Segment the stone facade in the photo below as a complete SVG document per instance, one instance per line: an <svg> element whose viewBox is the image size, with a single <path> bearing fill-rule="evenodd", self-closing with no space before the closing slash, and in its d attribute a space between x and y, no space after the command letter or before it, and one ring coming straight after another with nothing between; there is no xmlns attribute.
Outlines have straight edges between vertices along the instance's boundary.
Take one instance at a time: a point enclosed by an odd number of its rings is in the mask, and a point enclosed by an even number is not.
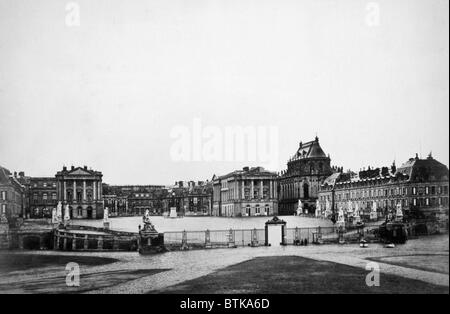
<svg viewBox="0 0 450 314"><path fill-rule="evenodd" d="M185 182L179 181L172 187L168 189L167 199L165 203L167 206L164 210L165 213L169 213L171 207L176 207L177 213L179 215L185 216L194 215L210 215L212 207L212 182L206 181L207 182L200 181L196 183L193 181Z"/></svg>
<svg viewBox="0 0 450 314"><path fill-rule="evenodd" d="M187 182L177 181L174 186L143 185L121 186L108 185L104 184L105 195L104 196L104 204L109 208L112 215L122 216L131 215L144 215L148 209L150 215L162 215L169 212L171 206L176 207L178 215L205 215L210 214L212 202L212 183L200 181L198 182L191 181Z"/></svg>
<svg viewBox="0 0 450 314"><path fill-rule="evenodd" d="M5 217L9 220L12 220L23 216L25 208L25 188L18 180L16 176L12 175L9 170L0 166L0 216L4 221Z"/></svg>
<svg viewBox="0 0 450 314"><path fill-rule="evenodd" d="M448 215L448 195L449 173L447 167L430 156L425 159L421 159L416 155L397 169L394 163L391 167L362 170L358 173L336 173L329 177L322 185L319 194L319 199L323 215L326 209L333 212L340 210L348 211L359 210L362 216L367 216L375 209L378 217L386 215L397 208L397 203L401 205L406 214L419 218L434 217L442 215Z"/></svg>
<svg viewBox="0 0 450 314"><path fill-rule="evenodd" d="M81 218L96 219L103 218L103 202L102 198L103 194L102 189L102 173L97 171L91 170L86 167L72 167L68 170L66 166L56 174L57 190L57 199L64 205L68 204L71 218Z"/></svg>
<svg viewBox="0 0 450 314"><path fill-rule="evenodd" d="M250 168L246 167L242 169L220 177L213 177L213 202L212 215L217 216L237 217L242 216L251 216L274 215L278 215L278 182L276 173L267 171L260 167Z"/></svg>
<svg viewBox="0 0 450 314"><path fill-rule="evenodd" d="M55 177L33 177L29 179L29 183L27 191L28 205L29 203L27 213L30 218L51 218L53 208L56 208L58 200L57 195L57 182Z"/></svg>
<svg viewBox="0 0 450 314"><path fill-rule="evenodd" d="M318 197L319 188L325 179L332 174L332 169L330 165L330 157L326 155L320 146L318 137L313 141L304 143L300 142L297 151L289 160L287 164L287 170L281 173L279 181L279 211L280 215L287 215L295 213L297 209L299 200L301 200L305 209L313 212L315 208L315 204Z"/></svg>

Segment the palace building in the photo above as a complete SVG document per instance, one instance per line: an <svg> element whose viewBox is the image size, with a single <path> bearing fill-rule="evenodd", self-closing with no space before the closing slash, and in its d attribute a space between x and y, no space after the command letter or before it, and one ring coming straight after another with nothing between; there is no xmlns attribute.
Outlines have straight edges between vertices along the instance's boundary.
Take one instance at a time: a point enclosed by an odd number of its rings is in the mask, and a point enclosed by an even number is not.
<svg viewBox="0 0 450 314"><path fill-rule="evenodd" d="M300 142L297 151L289 160L287 164L287 170L282 171L279 180L279 215L288 215L293 214L297 211L299 200L302 201L304 210L307 210L313 214L315 208L315 204L318 197L319 188L325 179L333 173L332 169L330 165L330 157L325 154L320 145L318 136L312 141L304 143Z"/></svg>
<svg viewBox="0 0 450 314"><path fill-rule="evenodd" d="M278 214L277 174L274 172L270 172L261 167L253 167L255 168L244 167L243 170L238 170L223 176L213 178L213 202L212 215L217 216L226 216L231 217L246 216L274 215Z"/></svg>
<svg viewBox="0 0 450 314"><path fill-rule="evenodd" d="M445 165L436 160L430 155L425 159L420 159L416 153L416 158L411 158L398 168L393 164L390 168L386 167L363 170L358 173L347 173L339 172L332 175L322 184L319 194L319 199L322 211L334 212L341 210L348 212L359 211L359 215L369 217L371 212L375 212L377 217L382 217L395 210L399 204L408 216L420 218L441 218L440 216L448 216L448 198L449 170Z"/></svg>
<svg viewBox="0 0 450 314"><path fill-rule="evenodd" d="M26 181L27 188L28 207L27 215L31 218L36 218L51 217L53 208L57 206L58 201L57 196L57 182L55 177L28 177ZM21 175L19 179L24 181L25 177Z"/></svg>
<svg viewBox="0 0 450 314"><path fill-rule="evenodd" d="M57 199L62 202L63 206L69 205L69 207L71 218L103 218L102 181L102 173L97 171L91 170L86 167L76 167L72 166L69 170L64 166L62 170L56 173L56 179Z"/></svg>
<svg viewBox="0 0 450 314"><path fill-rule="evenodd" d="M171 207L175 207L179 216L200 215L207 215L211 213L212 197L212 183L207 181L190 182L177 181L174 186L150 185L135 185L119 186L103 184L104 190L104 206L109 208L111 216L138 215L144 215L147 210L150 215L162 215L169 212Z"/></svg>
<svg viewBox="0 0 450 314"><path fill-rule="evenodd" d="M16 176L12 175L12 173L7 169L0 166L0 222L7 222L7 220L14 220L15 218L22 217L25 210L25 186L20 183Z"/></svg>

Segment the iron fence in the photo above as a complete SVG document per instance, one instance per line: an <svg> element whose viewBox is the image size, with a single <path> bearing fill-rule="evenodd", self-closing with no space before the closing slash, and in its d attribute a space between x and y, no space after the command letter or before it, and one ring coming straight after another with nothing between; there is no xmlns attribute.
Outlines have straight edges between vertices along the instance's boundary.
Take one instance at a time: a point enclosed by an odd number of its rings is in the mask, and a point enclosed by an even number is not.
<svg viewBox="0 0 450 314"><path fill-rule="evenodd" d="M265 244L265 229L230 229L228 230L216 230L194 231L166 232L164 234L164 242L166 246L174 248L190 249L191 248L204 248L227 247L250 246L260 246Z"/></svg>
<svg viewBox="0 0 450 314"><path fill-rule="evenodd" d="M176 232L164 232L164 243L170 249L214 248L227 247L261 246L265 245L266 239L265 229L231 229L227 230L184 231ZM284 241L284 245L300 245L321 244L344 243L357 243L363 238L370 242L375 242L379 241L378 231L378 225L349 229L342 229L335 226L331 227L285 228ZM417 224L408 228L408 235L414 236L426 234L430 234L430 227L423 231Z"/></svg>

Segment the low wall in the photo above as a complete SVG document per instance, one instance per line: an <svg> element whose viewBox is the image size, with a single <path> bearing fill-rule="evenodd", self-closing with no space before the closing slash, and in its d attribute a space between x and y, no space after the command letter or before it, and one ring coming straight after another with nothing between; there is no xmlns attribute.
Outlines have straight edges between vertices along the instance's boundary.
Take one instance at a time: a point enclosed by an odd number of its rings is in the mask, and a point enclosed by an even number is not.
<svg viewBox="0 0 450 314"><path fill-rule="evenodd" d="M137 251L137 234L124 232L113 231L101 228L78 226L69 226L71 227L57 229L54 231L53 242L53 247L56 250L71 251Z"/></svg>

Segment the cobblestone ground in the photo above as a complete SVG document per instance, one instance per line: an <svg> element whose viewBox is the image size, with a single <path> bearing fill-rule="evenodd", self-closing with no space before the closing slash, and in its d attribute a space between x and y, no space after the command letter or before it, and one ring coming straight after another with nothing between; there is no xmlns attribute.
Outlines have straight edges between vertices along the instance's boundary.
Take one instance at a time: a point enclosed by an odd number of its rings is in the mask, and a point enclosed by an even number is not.
<svg viewBox="0 0 450 314"><path fill-rule="evenodd" d="M372 260L378 261L382 273L391 274L449 287L449 239L448 235L441 235L409 240L406 245L399 245L394 248L386 248L380 244L372 244L367 248L360 248L356 244L339 245L268 247L200 250L170 252L158 255L141 256L135 252L119 253L103 252L95 253L44 251L22 252L14 252L14 254L62 255L110 257L119 261L101 266L81 266L82 279L79 286L83 287L83 274L87 278L94 274L103 276L103 283L116 272L142 270L141 275L136 277L130 277L126 280L117 280L114 285L110 286L104 284L96 286L94 282L85 282L89 287L88 291L81 289L80 291L91 293L139 293L154 292L182 282L203 276L222 268L260 256L299 256L338 263L363 268ZM23 271L14 271L0 274L0 286L7 287L9 283L17 286L43 283L36 291L43 292L56 292L50 288L46 288L46 283L60 279L63 283L67 274L64 264L59 267L38 267ZM17 292L17 290L3 288L2 293ZM145 270L157 270L161 271L148 272L145 276ZM60 285L61 292L65 292L64 285Z"/></svg>

